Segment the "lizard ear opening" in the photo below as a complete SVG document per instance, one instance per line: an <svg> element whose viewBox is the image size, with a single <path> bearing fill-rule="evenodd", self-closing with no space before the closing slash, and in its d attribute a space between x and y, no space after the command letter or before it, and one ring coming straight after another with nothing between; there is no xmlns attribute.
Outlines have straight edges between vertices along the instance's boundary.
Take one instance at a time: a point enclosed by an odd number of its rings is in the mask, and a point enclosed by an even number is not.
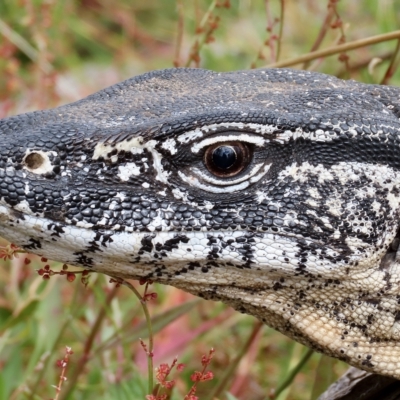
<svg viewBox="0 0 400 400"><path fill-rule="evenodd" d="M59 162L57 162L58 156L55 151L49 151L35 150L27 149L22 161L22 167L26 170L37 175L41 175L46 178L54 178L60 171Z"/></svg>

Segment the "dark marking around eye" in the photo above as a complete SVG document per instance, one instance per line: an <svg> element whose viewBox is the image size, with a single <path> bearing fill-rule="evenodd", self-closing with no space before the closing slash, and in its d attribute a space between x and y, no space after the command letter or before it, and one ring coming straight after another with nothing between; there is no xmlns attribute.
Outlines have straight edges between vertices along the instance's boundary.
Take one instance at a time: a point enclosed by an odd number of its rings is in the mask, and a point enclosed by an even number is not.
<svg viewBox="0 0 400 400"><path fill-rule="evenodd" d="M248 144L240 142L227 142L223 143L218 143L208 147L205 152L204 157L204 163L211 174L221 177L231 177L236 175L242 171L248 165L251 160L251 152Z"/></svg>

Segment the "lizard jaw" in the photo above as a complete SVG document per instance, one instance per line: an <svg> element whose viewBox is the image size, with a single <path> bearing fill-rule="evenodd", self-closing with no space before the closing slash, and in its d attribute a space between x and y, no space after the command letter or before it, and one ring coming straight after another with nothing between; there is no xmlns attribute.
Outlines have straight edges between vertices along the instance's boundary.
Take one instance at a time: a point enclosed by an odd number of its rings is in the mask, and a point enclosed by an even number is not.
<svg viewBox="0 0 400 400"><path fill-rule="evenodd" d="M316 275L298 276L289 273L293 266L286 271L269 265L256 264L246 269L234 267L234 252L230 251L232 257L230 261L224 255L224 265L218 266L218 260L196 259L196 252L210 233L196 232L187 232L178 239L172 232L160 232L156 235L143 232L111 232L100 234L81 227L57 224L45 218L25 214L0 205L0 221L3 236L33 252L68 263L81 265L115 277L140 279L147 278L177 287L207 299L221 300L240 311L254 315L264 322L296 340L317 350L346 361L354 366L391 376L400 377L400 354L396 353L396 344L400 337L400 324L396 319L398 284L395 279L385 282L393 287L382 302L376 300L377 295L370 291L368 296L361 297L356 291L360 284L367 292L371 290L379 292L383 287L376 288L376 282L384 282L385 271L378 268L371 268L369 273L354 274L351 279L340 280ZM275 246L276 254L271 256L270 264L278 255L279 246L288 253L290 245L294 248L294 243L288 238L281 239L276 235L269 240L282 245ZM155 259L152 250L167 251L161 247L175 237L174 245L169 249L169 259ZM193 260L182 259L182 250L192 249ZM386 262L386 270L399 268L398 262ZM249 233L235 231L232 237L244 237ZM357 309L365 311L355 317L351 310ZM126 263L129 254L132 262ZM340 271L340 266L336 266L335 272Z"/></svg>

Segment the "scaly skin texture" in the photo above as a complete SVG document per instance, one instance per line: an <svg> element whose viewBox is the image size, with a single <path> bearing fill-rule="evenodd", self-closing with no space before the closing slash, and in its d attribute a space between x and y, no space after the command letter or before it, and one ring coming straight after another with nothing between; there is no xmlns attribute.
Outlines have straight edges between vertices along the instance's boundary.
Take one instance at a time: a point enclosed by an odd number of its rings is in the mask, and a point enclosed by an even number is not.
<svg viewBox="0 0 400 400"><path fill-rule="evenodd" d="M396 88L346 82L321 74L288 70L266 70L219 73L197 69L173 69L149 73L112 86L78 102L50 110L24 114L0 121L0 223L2 236L25 249L66 263L79 265L114 276L133 278L147 278L177 287L202 297L226 302L238 310L252 315L299 342L365 370L400 378L400 268L398 263L400 186L400 91ZM218 176L205 164L205 156L211 147L233 142L243 144L249 151L249 161L240 172L231 176Z"/></svg>

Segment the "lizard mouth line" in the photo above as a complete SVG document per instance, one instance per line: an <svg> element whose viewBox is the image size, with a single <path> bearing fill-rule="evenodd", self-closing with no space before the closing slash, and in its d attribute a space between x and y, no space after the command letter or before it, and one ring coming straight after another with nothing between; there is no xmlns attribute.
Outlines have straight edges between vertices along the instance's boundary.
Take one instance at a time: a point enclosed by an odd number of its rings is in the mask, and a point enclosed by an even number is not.
<svg viewBox="0 0 400 400"><path fill-rule="evenodd" d="M313 256L308 256L307 267L313 273L327 275L324 266L319 267L319 257L337 257L337 249L322 246L312 240L300 239L292 234L284 235L277 233L255 232L226 230L222 239L221 231L192 231L133 232L105 230L97 231L78 226L53 221L44 217L25 214L0 204L0 224L2 236L30 251L64 263L81 265L96 269L97 265L113 264L148 265L164 265L169 266L193 263L204 265L210 264L219 265L225 268L246 268L255 271L293 275L300 265L292 262L299 259L303 246L311 247L316 250ZM347 264L338 264L328 272L330 275Z"/></svg>

